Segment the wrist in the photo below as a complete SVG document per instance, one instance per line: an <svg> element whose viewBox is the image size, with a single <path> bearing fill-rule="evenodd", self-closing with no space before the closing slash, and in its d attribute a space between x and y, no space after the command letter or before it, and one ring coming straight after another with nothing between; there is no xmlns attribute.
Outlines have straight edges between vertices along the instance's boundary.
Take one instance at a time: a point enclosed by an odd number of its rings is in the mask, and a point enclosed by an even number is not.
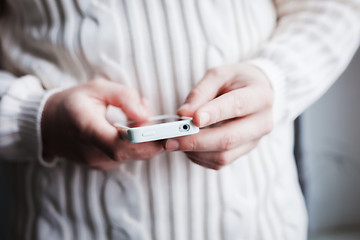
<svg viewBox="0 0 360 240"><path fill-rule="evenodd" d="M38 125L37 130L38 128L38 157L39 161L43 166L47 167L51 167L55 166L57 162L55 158L55 154L52 152L51 148L52 136L51 138L52 132L51 128L56 127L51 124L51 116L55 111L57 107L54 101L61 90L62 89L53 89L55 90L50 90L45 93L39 108L37 121Z"/></svg>
<svg viewBox="0 0 360 240"><path fill-rule="evenodd" d="M284 115L286 112L285 104L286 100L285 101L286 85L286 76L282 69L275 63L270 60L262 58L259 58L248 61L248 64L250 64L257 68L265 74L272 88L274 97L273 104L273 119L274 125L284 120Z"/></svg>

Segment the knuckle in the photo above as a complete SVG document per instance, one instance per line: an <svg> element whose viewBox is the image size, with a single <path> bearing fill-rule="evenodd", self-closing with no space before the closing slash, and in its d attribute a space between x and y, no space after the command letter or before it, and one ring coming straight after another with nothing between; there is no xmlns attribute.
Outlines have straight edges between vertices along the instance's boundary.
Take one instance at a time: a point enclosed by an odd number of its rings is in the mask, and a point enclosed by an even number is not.
<svg viewBox="0 0 360 240"><path fill-rule="evenodd" d="M221 167L222 167L228 164L229 161L227 160L229 160L227 154L225 152L221 152L217 154L215 164L216 162L216 166Z"/></svg>
<svg viewBox="0 0 360 240"><path fill-rule="evenodd" d="M246 103L245 103L243 98L237 97L239 96L234 95L233 98L234 107L234 111L236 116L242 116L244 114L245 110Z"/></svg>
<svg viewBox="0 0 360 240"><path fill-rule="evenodd" d="M153 158L156 154L157 156L158 150L156 149L151 149L149 150L148 150L142 153L142 157L141 158L145 160Z"/></svg>
<svg viewBox="0 0 360 240"><path fill-rule="evenodd" d="M198 87L195 87L191 92L189 95L188 100L191 99L195 98L204 94L202 89Z"/></svg>
<svg viewBox="0 0 360 240"><path fill-rule="evenodd" d="M218 171L222 169L222 166L217 165L215 166L209 167L212 169Z"/></svg>
<svg viewBox="0 0 360 240"><path fill-rule="evenodd" d="M78 161L79 161L84 164L91 167L92 166L96 164L97 162L97 161L96 157L92 156L92 154L87 153L89 152L83 151L78 155Z"/></svg>
<svg viewBox="0 0 360 240"><path fill-rule="evenodd" d="M196 158L191 155L186 154L188 159L190 160L196 164L198 164L199 166L199 164Z"/></svg>
<svg viewBox="0 0 360 240"><path fill-rule="evenodd" d="M93 168L97 168L102 165L98 163L100 163L101 162L94 160L96 159L88 159L88 161L87 159L85 163L88 167Z"/></svg>
<svg viewBox="0 0 360 240"><path fill-rule="evenodd" d="M113 152L113 157L114 155L113 159L117 162L121 163L127 160L128 160L128 156L126 152L124 151L117 151Z"/></svg>
<svg viewBox="0 0 360 240"><path fill-rule="evenodd" d="M237 144L237 140L233 134L226 134L222 137L221 142L221 147L220 145L221 150L229 150L233 149L236 145Z"/></svg>
<svg viewBox="0 0 360 240"><path fill-rule="evenodd" d="M211 68L206 71L206 77L215 77L215 78L220 76L222 73L222 69L219 67L214 67L216 68Z"/></svg>
<svg viewBox="0 0 360 240"><path fill-rule="evenodd" d="M180 142L179 140L180 149L183 149L185 151L195 151L198 147L199 144L196 137L192 137L190 138L186 141L185 141Z"/></svg>
<svg viewBox="0 0 360 240"><path fill-rule="evenodd" d="M117 153L116 161L121 163L130 160L147 160L152 158L158 154L162 151L162 149L161 145L153 145L150 143L146 143L148 144L136 144L128 146L127 146L126 150L124 149L123 149Z"/></svg>
<svg viewBox="0 0 360 240"><path fill-rule="evenodd" d="M264 125L264 129L263 131L264 135L266 135L272 132L274 125L272 120L267 120L269 121L266 121Z"/></svg>
<svg viewBox="0 0 360 240"><path fill-rule="evenodd" d="M119 163L105 163L107 164L103 164L99 166L99 170L104 171L109 171L115 169L119 166Z"/></svg>
<svg viewBox="0 0 360 240"><path fill-rule="evenodd" d="M90 85L91 86L96 89L102 87L105 81L105 80L98 78L94 80L89 83Z"/></svg>
<svg viewBox="0 0 360 240"><path fill-rule="evenodd" d="M108 167L104 166L106 165L101 164L100 165L94 166L91 168L101 171L107 171L108 169Z"/></svg>

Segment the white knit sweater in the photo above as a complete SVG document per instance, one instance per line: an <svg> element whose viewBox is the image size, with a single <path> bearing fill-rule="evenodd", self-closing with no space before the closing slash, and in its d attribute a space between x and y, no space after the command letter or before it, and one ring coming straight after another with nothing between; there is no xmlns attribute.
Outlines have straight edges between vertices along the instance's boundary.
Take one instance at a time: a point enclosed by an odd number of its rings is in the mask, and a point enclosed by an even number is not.
<svg viewBox="0 0 360 240"><path fill-rule="evenodd" d="M9 196L9 214L8 227L10 239L151 239L155 240L284 239L305 239L307 222L305 207L298 183L292 151L293 143L292 120L319 97L343 71L357 47L360 34L360 0L250 0L35 0L7 0L7 14L0 19L0 35L3 70L0 75L0 157ZM43 106L51 92L66 88L101 77L135 87L143 95L149 98L157 114L174 114L191 89L208 68L247 60L264 71L271 80L275 94L274 116L276 125L274 131L263 139L257 148L220 171L208 170L192 163L180 152L164 153L148 161L135 161L108 172L93 170L62 160L53 168L44 167L38 160L41 150L40 120Z"/></svg>

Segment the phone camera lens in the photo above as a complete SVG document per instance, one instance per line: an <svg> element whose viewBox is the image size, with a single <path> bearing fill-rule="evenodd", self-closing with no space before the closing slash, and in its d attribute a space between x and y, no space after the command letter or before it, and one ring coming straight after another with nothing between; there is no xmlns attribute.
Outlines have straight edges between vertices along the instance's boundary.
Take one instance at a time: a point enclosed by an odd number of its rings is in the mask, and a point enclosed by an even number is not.
<svg viewBox="0 0 360 240"><path fill-rule="evenodd" d="M180 131L182 132L186 131L186 132L190 130L190 125L189 124L185 124L180 126Z"/></svg>

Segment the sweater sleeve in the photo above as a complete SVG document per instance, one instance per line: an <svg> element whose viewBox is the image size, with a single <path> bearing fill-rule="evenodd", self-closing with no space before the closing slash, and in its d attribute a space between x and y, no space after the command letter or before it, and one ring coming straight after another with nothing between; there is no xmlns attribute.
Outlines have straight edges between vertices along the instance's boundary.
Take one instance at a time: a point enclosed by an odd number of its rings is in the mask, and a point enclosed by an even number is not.
<svg viewBox="0 0 360 240"><path fill-rule="evenodd" d="M323 94L339 76L349 63L359 44L360 32L360 0L276 0L275 5L277 12L277 26L272 37L259 52L257 56L249 62L263 71L271 81L274 92L274 120L275 124L286 121L292 121L303 111Z"/></svg>
<svg viewBox="0 0 360 240"><path fill-rule="evenodd" d="M50 162L45 162L42 158L42 150L41 131L40 124L43 107L47 99L55 90L45 91L40 82L36 77L29 75L18 78L4 71L0 71L0 160L7 161L40 161L43 165L48 166L54 165L56 161Z"/></svg>

